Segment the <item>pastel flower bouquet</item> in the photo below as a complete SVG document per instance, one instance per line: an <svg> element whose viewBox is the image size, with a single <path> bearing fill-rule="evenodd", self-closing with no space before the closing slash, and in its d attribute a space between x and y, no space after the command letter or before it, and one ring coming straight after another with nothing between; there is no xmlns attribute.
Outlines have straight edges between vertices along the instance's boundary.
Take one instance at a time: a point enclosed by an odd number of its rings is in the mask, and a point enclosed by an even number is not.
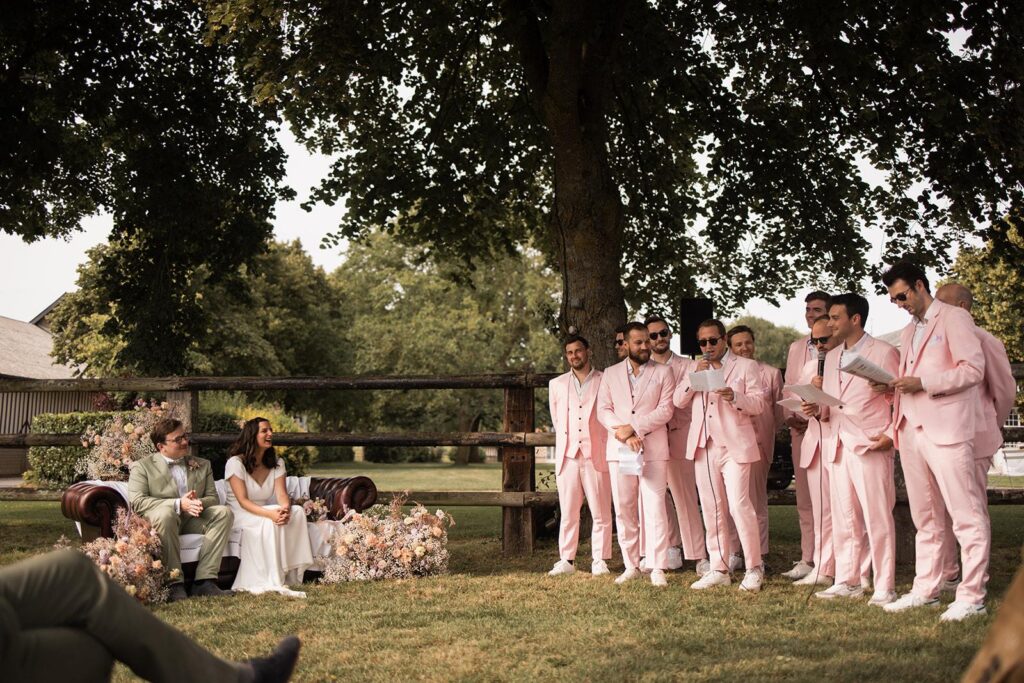
<svg viewBox="0 0 1024 683"><path fill-rule="evenodd" d="M76 474L83 475L88 479L111 481L128 481L131 465L157 451L148 436L155 424L165 418L180 418L177 407L174 403L152 401L148 403L140 399L136 404L134 412L129 415L117 415L97 430L91 428L82 435L82 445L91 451L76 464ZM186 463L191 467L199 467L198 463L191 459Z"/></svg>
<svg viewBox="0 0 1024 683"><path fill-rule="evenodd" d="M319 558L323 569L322 582L327 584L351 581L413 578L447 573L449 556L447 545L448 528L454 524L454 519L441 509L432 514L422 505L417 504L408 512L402 511L407 499L404 495L395 497L389 505L376 505L361 513L349 513L342 521L334 523L328 541L331 551L327 556Z"/></svg>

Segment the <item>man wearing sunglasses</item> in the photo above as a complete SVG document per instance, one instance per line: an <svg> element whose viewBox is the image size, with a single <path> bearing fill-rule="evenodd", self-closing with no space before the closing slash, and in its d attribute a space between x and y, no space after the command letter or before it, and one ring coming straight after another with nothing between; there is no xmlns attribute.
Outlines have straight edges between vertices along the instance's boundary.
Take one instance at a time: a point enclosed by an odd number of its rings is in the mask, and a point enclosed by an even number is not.
<svg viewBox="0 0 1024 683"><path fill-rule="evenodd" d="M696 561L696 572L702 576L709 568L703 524L700 515L693 463L685 458L685 449L690 420L690 409L676 409L668 425L670 459L668 463L667 484L671 497L666 496L666 510L669 528L669 569L681 568L683 558ZM649 316L644 322L648 330L652 351L652 361L668 366L672 370L675 384L687 372L691 361L672 352L670 346L673 335L667 322L659 316Z"/></svg>
<svg viewBox="0 0 1024 683"><path fill-rule="evenodd" d="M784 572L783 576L795 580L806 576L810 573L815 553L812 501L805 471L798 466L799 455L803 436L807 428L807 421L801 413L783 410L783 416L790 429L796 496L801 539L801 559L790 571ZM807 363L817 359L817 352L808 335L793 342L789 347L784 378L784 383L788 385L800 383L800 376ZM813 291L805 296L805 319L808 329L812 327L815 320L828 314L829 295L822 291Z"/></svg>
<svg viewBox="0 0 1024 683"><path fill-rule="evenodd" d="M624 328L629 353L625 360L606 369L602 377L598 400L598 419L609 432L608 461L618 538L626 571L615 580L620 584L639 577L640 555L645 555L651 574L651 583L656 586L668 585L663 571L668 567L668 522L665 506L669 452L667 425L674 412L672 397L675 377L667 366L651 362L649 332L641 322L630 322ZM641 455L641 472L639 476L622 474L618 468L625 448ZM639 535L639 507L642 503L644 512L645 548L641 550Z"/></svg>
<svg viewBox="0 0 1024 683"><path fill-rule="evenodd" d="M614 348L618 362L625 360L628 354L628 350L625 337L625 330L626 324L619 326L615 331Z"/></svg>
<svg viewBox="0 0 1024 683"><path fill-rule="evenodd" d="M697 332L698 342L705 358L695 362L676 387L672 400L678 409L692 404L691 420L685 456L694 462L701 507L707 532L707 543L711 570L690 587L698 590L731 583L727 558L738 549L732 548L728 522L730 515L736 527L747 569L740 590L758 592L764 580L757 515L750 493L750 479L753 465L761 459L755 423L756 416L769 409L756 362L731 354L725 357L727 348L725 326L714 319L702 322ZM710 368L722 369L726 387L708 392L690 390L693 375Z"/></svg>
<svg viewBox="0 0 1024 683"><path fill-rule="evenodd" d="M179 534L202 534L203 538L191 596L219 596L232 594L219 588L216 583L222 556L233 524L233 514L227 506L221 505L216 491L209 460L189 456L189 438L180 420L166 419L157 423L149 435L158 452L141 460L132 468L128 485L129 499L133 511L149 520L160 536L163 564L170 571L181 570ZM183 581L170 584L169 602L187 599Z"/></svg>
<svg viewBox="0 0 1024 683"><path fill-rule="evenodd" d="M900 362L896 379L886 385L872 385L877 392L894 392L894 442L900 452L912 518L916 528L916 574L912 591L882 608L891 613L924 606L937 607L943 576L943 524L947 510L953 521L953 531L960 546L963 575L953 603L939 618L943 621L957 621L985 613L984 601L991 539L987 513L987 494L974 474L975 436L979 426L976 411L981 398L977 389L984 377L985 358L970 315L965 311L932 298L925 273L918 265L906 261L895 264L882 278L892 302L913 316L901 335Z"/></svg>

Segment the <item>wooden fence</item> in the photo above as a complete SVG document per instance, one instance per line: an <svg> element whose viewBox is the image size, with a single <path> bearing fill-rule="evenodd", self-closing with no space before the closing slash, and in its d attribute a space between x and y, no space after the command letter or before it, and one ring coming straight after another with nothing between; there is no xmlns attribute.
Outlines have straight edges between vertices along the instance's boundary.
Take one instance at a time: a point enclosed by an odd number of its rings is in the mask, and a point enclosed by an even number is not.
<svg viewBox="0 0 1024 683"><path fill-rule="evenodd" d="M535 389L545 387L555 374L518 373L482 375L397 377L212 377L100 378L47 380L20 380L0 379L0 392L166 392L168 398L182 405L187 416L193 420L200 412L199 392L216 390L243 391L465 389L500 389L504 391L503 432L305 433L276 433L275 444L322 446L344 445L433 446L495 446L501 448L502 492L416 492L418 500L427 504L468 505L500 505L503 511L502 538L504 553L515 554L532 552L534 537L533 511L537 507L553 504L558 498L555 492L536 492L534 448L555 445L554 433L535 433ZM0 434L0 447L79 445L79 434ZM229 444L238 436L234 433L194 433L193 444ZM1024 502L1024 496L1006 491L990 493L990 503L1000 504ZM1004 429L1006 441L1024 441L1024 427ZM786 492L772 492L773 502L792 502L792 497ZM1015 364L1013 368L1015 378L1024 380L1024 364Z"/></svg>

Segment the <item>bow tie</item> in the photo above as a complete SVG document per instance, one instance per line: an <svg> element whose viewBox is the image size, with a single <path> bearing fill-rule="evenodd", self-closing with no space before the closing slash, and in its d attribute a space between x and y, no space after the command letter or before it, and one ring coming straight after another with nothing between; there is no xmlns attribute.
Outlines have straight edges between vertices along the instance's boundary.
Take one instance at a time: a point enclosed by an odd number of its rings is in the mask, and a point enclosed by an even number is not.
<svg viewBox="0 0 1024 683"><path fill-rule="evenodd" d="M174 460L168 461L168 467L183 467L187 464L184 459L178 459Z"/></svg>

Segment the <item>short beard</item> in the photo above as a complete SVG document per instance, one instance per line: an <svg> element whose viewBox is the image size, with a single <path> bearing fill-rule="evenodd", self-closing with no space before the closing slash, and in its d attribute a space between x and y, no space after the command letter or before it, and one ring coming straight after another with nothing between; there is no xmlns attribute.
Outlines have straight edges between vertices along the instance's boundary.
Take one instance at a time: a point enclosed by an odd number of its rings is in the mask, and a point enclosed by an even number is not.
<svg viewBox="0 0 1024 683"><path fill-rule="evenodd" d="M650 352L648 352L647 358L642 358L638 355L636 355L630 351L628 355L630 359L637 363L639 365L646 363L650 358Z"/></svg>

